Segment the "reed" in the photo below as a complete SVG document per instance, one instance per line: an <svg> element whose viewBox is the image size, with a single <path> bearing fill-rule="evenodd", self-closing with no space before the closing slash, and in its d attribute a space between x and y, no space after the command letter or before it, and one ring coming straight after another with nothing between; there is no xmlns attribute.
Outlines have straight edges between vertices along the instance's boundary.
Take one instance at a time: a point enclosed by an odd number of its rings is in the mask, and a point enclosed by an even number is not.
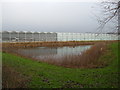
<svg viewBox="0 0 120 90"><path fill-rule="evenodd" d="M73 46L86 45L92 45L99 42L104 42L102 41L56 41L52 42L22 42L8 43L2 43L2 47L5 48L28 48L41 47L58 47L69 46Z"/></svg>
<svg viewBox="0 0 120 90"><path fill-rule="evenodd" d="M84 52L80 53L82 54L76 55L67 55L62 57L62 58L60 57L56 59L57 58L50 57L42 59L43 62L47 62L47 63L61 66L65 67L76 68L96 68L105 66L105 65L104 61L100 61L99 59L101 55L102 56L104 53L106 49L106 43L98 43L96 44L89 49Z"/></svg>
<svg viewBox="0 0 120 90"><path fill-rule="evenodd" d="M117 41L113 40L115 41L54 41L40 42L12 42L0 43L1 46L2 44L2 48L16 48L14 49L23 48L27 48L42 47L59 47L68 46L72 46L87 45L93 45L100 42L104 42L108 43L115 42L119 42L116 40Z"/></svg>
<svg viewBox="0 0 120 90"><path fill-rule="evenodd" d="M30 57L33 55L29 56L21 56L24 57L31 58L38 61L42 61L47 63L56 65L65 67L76 68L96 68L103 67L107 65L106 62L99 60L99 59L106 51L106 46L108 43L112 43L110 42L76 42L70 41L72 42L43 42L45 43L41 42L42 43L38 42L34 42L36 43L31 42L21 43L17 43L17 47L22 44L22 46L27 47L31 47L32 45L36 45L32 47L43 46L51 46L51 45L55 47L56 46L63 46L67 45L71 46L80 45L84 44L82 45L87 45L94 44L91 48L85 51L78 55L68 55L61 57L57 58L51 57L48 56L48 57L37 60L37 59ZM9 45L6 47L5 45L3 48L3 52L13 53L17 53L15 54L19 55L19 51L18 53L17 50L13 50L18 48L13 47L8 47Z"/></svg>

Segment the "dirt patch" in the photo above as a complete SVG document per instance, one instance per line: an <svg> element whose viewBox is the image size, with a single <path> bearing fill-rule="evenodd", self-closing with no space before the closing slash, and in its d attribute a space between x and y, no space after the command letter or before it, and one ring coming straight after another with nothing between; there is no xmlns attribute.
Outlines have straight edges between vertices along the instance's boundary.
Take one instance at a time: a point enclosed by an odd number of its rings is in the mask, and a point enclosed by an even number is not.
<svg viewBox="0 0 120 90"><path fill-rule="evenodd" d="M80 82L74 82L76 81L68 80L70 81L66 81L63 85L62 88L83 88L84 86L85 85L78 83Z"/></svg>

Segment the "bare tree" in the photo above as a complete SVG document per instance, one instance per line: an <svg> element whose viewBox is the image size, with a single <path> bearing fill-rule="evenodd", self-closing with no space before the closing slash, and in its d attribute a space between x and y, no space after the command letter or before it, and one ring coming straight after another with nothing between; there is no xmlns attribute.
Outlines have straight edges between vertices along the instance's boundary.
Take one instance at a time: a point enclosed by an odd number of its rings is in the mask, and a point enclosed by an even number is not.
<svg viewBox="0 0 120 90"><path fill-rule="evenodd" d="M120 0L108 0L106 1L102 1L100 5L103 15L103 17L98 19L98 21L100 25L98 28L99 31L103 31L102 30L108 22L112 21L113 19L117 21L118 23L119 17L120 13L119 15L120 7ZM116 25L116 29L119 30L118 27L119 29L119 25Z"/></svg>

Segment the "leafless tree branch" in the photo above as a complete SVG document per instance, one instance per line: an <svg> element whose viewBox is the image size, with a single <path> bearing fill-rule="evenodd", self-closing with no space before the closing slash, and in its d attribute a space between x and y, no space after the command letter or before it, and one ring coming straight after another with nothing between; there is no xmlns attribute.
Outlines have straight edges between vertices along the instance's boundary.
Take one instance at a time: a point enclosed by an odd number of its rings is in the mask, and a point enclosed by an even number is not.
<svg viewBox="0 0 120 90"><path fill-rule="evenodd" d="M113 18L117 17L118 17L118 12L120 8L120 4L118 4L119 1L120 3L120 0L117 0L117 1L116 3L116 0L108 0L109 1L105 1L101 2L101 5L100 6L102 10L103 14L103 15L102 19L97 19L100 25L97 29L99 32L103 32L102 31L106 24L112 20ZM117 18L117 19L118 19L119 18Z"/></svg>

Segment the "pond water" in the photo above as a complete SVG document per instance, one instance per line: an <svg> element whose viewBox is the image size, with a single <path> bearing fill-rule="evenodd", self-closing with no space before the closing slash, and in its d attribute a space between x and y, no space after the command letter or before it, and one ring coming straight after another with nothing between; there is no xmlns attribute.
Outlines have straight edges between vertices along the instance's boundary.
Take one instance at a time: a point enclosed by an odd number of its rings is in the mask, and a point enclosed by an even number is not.
<svg viewBox="0 0 120 90"><path fill-rule="evenodd" d="M49 57L55 58L62 57L66 55L79 55L80 54L91 47L93 45L83 45L85 46L80 46L70 47L66 46L68 47L40 47L25 49L20 49L19 48L18 53L24 56L30 57L33 58L38 59L51 58Z"/></svg>

